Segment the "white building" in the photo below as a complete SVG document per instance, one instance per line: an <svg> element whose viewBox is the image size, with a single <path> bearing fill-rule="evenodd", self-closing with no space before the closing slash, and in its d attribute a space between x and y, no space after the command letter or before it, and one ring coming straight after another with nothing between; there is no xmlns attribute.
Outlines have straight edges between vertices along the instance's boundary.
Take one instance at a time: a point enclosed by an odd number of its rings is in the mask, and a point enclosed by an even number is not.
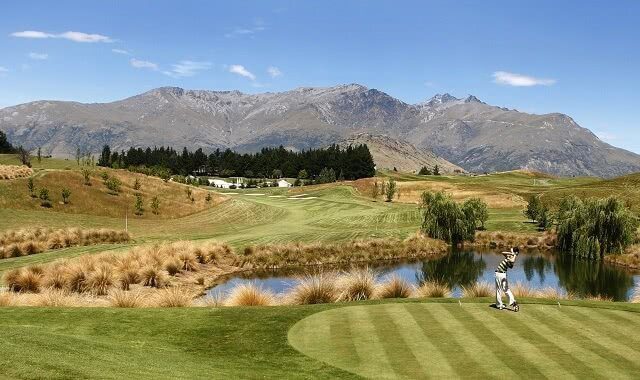
<svg viewBox="0 0 640 380"><path fill-rule="evenodd" d="M290 187L293 185L287 181L283 179L282 179L277 182L278 183L278 187Z"/></svg>
<svg viewBox="0 0 640 380"><path fill-rule="evenodd" d="M209 185L214 187L219 188L229 189L232 184L233 183L226 182L225 180L217 179L209 179Z"/></svg>

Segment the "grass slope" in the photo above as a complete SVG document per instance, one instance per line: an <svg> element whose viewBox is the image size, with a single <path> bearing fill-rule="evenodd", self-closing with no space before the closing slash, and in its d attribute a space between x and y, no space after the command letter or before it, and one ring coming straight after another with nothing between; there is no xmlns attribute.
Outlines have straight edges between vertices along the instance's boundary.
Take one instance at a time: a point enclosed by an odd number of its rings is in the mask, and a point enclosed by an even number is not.
<svg viewBox="0 0 640 380"><path fill-rule="evenodd" d="M586 378L633 378L640 372L640 308L633 312L571 306L537 305L525 305L520 313L494 310L481 303L435 303L413 304L406 303L345 307L315 314L300 321L290 330L289 341L298 350L315 359L367 378L505 378L509 377Z"/></svg>
<svg viewBox="0 0 640 380"><path fill-rule="evenodd" d="M524 376L631 377L639 371L640 305L569 301L559 309L553 305L525 305L520 313L500 312L487 307L487 303L463 303L462 307L450 300L410 301L363 302L347 307L341 304L288 307L223 308L127 309L0 308L0 333L3 353L0 357L1 377L14 378L296 378L355 378L359 375L398 377L424 374L469 377L504 377L508 375ZM568 303L586 307L568 307Z"/></svg>

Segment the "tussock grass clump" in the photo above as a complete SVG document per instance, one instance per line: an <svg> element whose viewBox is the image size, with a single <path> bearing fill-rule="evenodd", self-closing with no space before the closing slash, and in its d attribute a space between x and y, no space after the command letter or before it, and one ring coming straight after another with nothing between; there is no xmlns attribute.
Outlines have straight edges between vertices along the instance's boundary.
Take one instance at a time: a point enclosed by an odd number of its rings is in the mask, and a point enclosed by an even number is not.
<svg viewBox="0 0 640 380"><path fill-rule="evenodd" d="M19 178L30 177L33 173L33 169L23 165L8 165L0 164L0 180L10 180Z"/></svg>
<svg viewBox="0 0 640 380"><path fill-rule="evenodd" d="M463 297L467 298L486 297L490 296L495 295L495 289L488 282L482 281L483 282L478 282L466 287L462 287L462 293Z"/></svg>
<svg viewBox="0 0 640 380"><path fill-rule="evenodd" d="M15 306L16 304L16 297L15 293L2 290L1 292L0 290L0 307L6 307Z"/></svg>
<svg viewBox="0 0 640 380"><path fill-rule="evenodd" d="M40 293L32 297L26 301L28 305L32 306L49 307L72 307L83 306L84 304L79 296L62 289L45 289Z"/></svg>
<svg viewBox="0 0 640 380"><path fill-rule="evenodd" d="M26 292L37 293L40 289L43 277L39 267L31 267L29 268L19 268L10 270L6 272L3 278L4 283L11 291L18 292Z"/></svg>
<svg viewBox="0 0 640 380"><path fill-rule="evenodd" d="M406 298L410 297L415 290L415 287L402 278L396 275L392 275L383 282L379 284L376 291L375 298L379 298L383 299L390 298Z"/></svg>
<svg viewBox="0 0 640 380"><path fill-rule="evenodd" d="M93 272L89 273L86 283L87 288L94 294L99 296L108 294L109 289L114 285L114 278L111 266L103 265L96 268Z"/></svg>
<svg viewBox="0 0 640 380"><path fill-rule="evenodd" d="M130 235L124 231L118 231L106 229L90 229L84 230L77 228L62 229L38 228L29 229L11 230L0 234L0 258L6 258L30 255L43 252L47 250L65 248L73 246L82 246L109 243L122 243L130 240Z"/></svg>
<svg viewBox="0 0 640 380"><path fill-rule="evenodd" d="M299 277L296 284L289 292L285 298L287 303L298 305L313 304L332 303L337 301L339 294L336 284L336 275L333 273L317 273L319 274L307 275Z"/></svg>
<svg viewBox="0 0 640 380"><path fill-rule="evenodd" d="M342 274L337 281L340 292L338 298L339 301L355 301L371 299L376 291L376 275L369 268L352 271Z"/></svg>
<svg viewBox="0 0 640 380"><path fill-rule="evenodd" d="M115 289L109 292L108 298L110 306L114 307L125 308L136 308L144 306L144 298L140 292L132 291L126 291L119 289Z"/></svg>
<svg viewBox="0 0 640 380"><path fill-rule="evenodd" d="M192 305L194 297L194 294L190 291L186 289L179 287L170 287L159 291L155 294L152 300L153 306L160 307L187 307Z"/></svg>
<svg viewBox="0 0 640 380"><path fill-rule="evenodd" d="M163 270L156 266L150 265L143 268L140 273L140 277L144 286L148 286L154 288L161 288L165 286L167 282L167 272Z"/></svg>
<svg viewBox="0 0 640 380"><path fill-rule="evenodd" d="M450 298L452 295L451 289L446 285L438 282L426 281L415 290L414 296L418 298Z"/></svg>
<svg viewBox="0 0 640 380"><path fill-rule="evenodd" d="M259 287L254 284L243 284L235 287L229 294L225 302L225 306L270 306L275 304L275 296L270 292Z"/></svg>

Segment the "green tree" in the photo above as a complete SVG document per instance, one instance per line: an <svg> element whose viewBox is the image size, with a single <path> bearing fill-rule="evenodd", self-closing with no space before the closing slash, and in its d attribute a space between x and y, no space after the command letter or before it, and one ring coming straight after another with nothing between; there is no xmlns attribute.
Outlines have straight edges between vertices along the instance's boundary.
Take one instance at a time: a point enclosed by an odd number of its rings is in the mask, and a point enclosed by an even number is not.
<svg viewBox="0 0 640 380"><path fill-rule="evenodd" d="M639 223L637 217L617 197L610 197L603 199L588 199L583 201L576 197L570 197L562 200L557 214L558 224L557 228L558 242L558 247L563 253L584 258L599 259L608 254L623 252L625 248L634 243Z"/></svg>
<svg viewBox="0 0 640 380"><path fill-rule="evenodd" d="M422 166L418 173L420 175L431 175L432 173L432 171L425 166Z"/></svg>
<svg viewBox="0 0 640 380"><path fill-rule="evenodd" d="M133 189L137 191L138 190L140 190L141 186L141 184L138 178L136 178L133 185Z"/></svg>
<svg viewBox="0 0 640 380"><path fill-rule="evenodd" d="M210 203L212 199L211 193L209 192L207 192L207 194L205 198L206 203Z"/></svg>
<svg viewBox="0 0 640 380"><path fill-rule="evenodd" d="M282 170L278 169L274 169L272 172L272 178L278 179L282 177L283 175L283 174Z"/></svg>
<svg viewBox="0 0 640 380"><path fill-rule="evenodd" d="M475 221L465 214L462 207L455 202L450 196L442 192L423 192L421 207L423 211L423 218L422 229L429 237L444 240L455 245L463 242L467 240L473 240L475 232Z"/></svg>
<svg viewBox="0 0 640 380"><path fill-rule="evenodd" d="M537 223L539 231L545 231L549 229L553 224L553 220L552 215L548 207L543 203L542 203L538 212L538 223Z"/></svg>
<svg viewBox="0 0 640 380"><path fill-rule="evenodd" d="M42 188L39 193L39 197L41 204L42 207L50 208L52 206L51 201L49 194L49 192L47 188Z"/></svg>
<svg viewBox="0 0 640 380"><path fill-rule="evenodd" d="M135 196L134 209L134 214L139 216L143 214L144 210L143 205L143 199L141 194L136 192Z"/></svg>
<svg viewBox="0 0 640 380"><path fill-rule="evenodd" d="M71 193L71 191L67 188L63 188L61 192L62 198L64 204L68 204L70 199Z"/></svg>
<svg viewBox="0 0 640 380"><path fill-rule="evenodd" d="M12 145L8 140L6 134L2 131L0 129L0 154L13 153L14 153L15 149Z"/></svg>
<svg viewBox="0 0 640 380"><path fill-rule="evenodd" d="M36 197L35 192L35 186L34 181L32 177L29 177L28 179L27 186L31 197L34 198Z"/></svg>
<svg viewBox="0 0 640 380"><path fill-rule="evenodd" d="M470 198L465 201L462 206L463 211L467 217L468 220L473 223L475 229L479 228L483 230L485 229L485 224L488 219L488 207L486 203L479 198Z"/></svg>
<svg viewBox="0 0 640 380"><path fill-rule="evenodd" d="M524 211L525 216L526 216L534 222L538 220L539 215L542 205L541 199L539 195L533 195L528 198L527 205Z"/></svg>
<svg viewBox="0 0 640 380"><path fill-rule="evenodd" d="M434 167L433 171L433 175L439 176L440 174L439 166L436 164Z"/></svg>
<svg viewBox="0 0 640 380"><path fill-rule="evenodd" d="M83 156L80 148L79 147L76 149L76 153L75 157L78 167L80 164L80 160L82 157Z"/></svg>
<svg viewBox="0 0 640 380"><path fill-rule="evenodd" d="M397 189L396 181L392 178L391 177L385 187L386 202L390 202L394 199L393 198L396 193Z"/></svg>
<svg viewBox="0 0 640 380"><path fill-rule="evenodd" d="M41 163L42 156L41 155L41 147L38 147L37 152L37 159L38 163Z"/></svg>
<svg viewBox="0 0 640 380"><path fill-rule="evenodd" d="M297 177L298 179L303 180L307 179L309 177L308 172L304 169L303 169L299 171Z"/></svg>
<svg viewBox="0 0 640 380"><path fill-rule="evenodd" d="M155 215L158 215L159 213L160 202L158 197L156 196L155 195L152 199L151 204L152 213Z"/></svg>

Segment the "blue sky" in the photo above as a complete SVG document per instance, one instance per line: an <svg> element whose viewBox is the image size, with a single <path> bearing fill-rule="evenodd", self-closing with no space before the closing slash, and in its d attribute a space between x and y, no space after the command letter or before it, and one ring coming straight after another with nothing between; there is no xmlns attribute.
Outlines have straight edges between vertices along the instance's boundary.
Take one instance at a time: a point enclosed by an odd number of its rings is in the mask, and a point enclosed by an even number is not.
<svg viewBox="0 0 640 380"><path fill-rule="evenodd" d="M0 14L0 107L41 99L52 99L101 102L123 98L160 86L178 86L191 89L238 90L251 93L286 90L302 86L327 86L344 83L358 83L381 90L408 103L420 102L438 93L447 92L459 97L472 93L487 103L535 113L564 112L612 144L640 153L638 114L640 82L640 1L553 1L517 2L499 1L342 1L95 1L24 1L4 3Z"/></svg>

